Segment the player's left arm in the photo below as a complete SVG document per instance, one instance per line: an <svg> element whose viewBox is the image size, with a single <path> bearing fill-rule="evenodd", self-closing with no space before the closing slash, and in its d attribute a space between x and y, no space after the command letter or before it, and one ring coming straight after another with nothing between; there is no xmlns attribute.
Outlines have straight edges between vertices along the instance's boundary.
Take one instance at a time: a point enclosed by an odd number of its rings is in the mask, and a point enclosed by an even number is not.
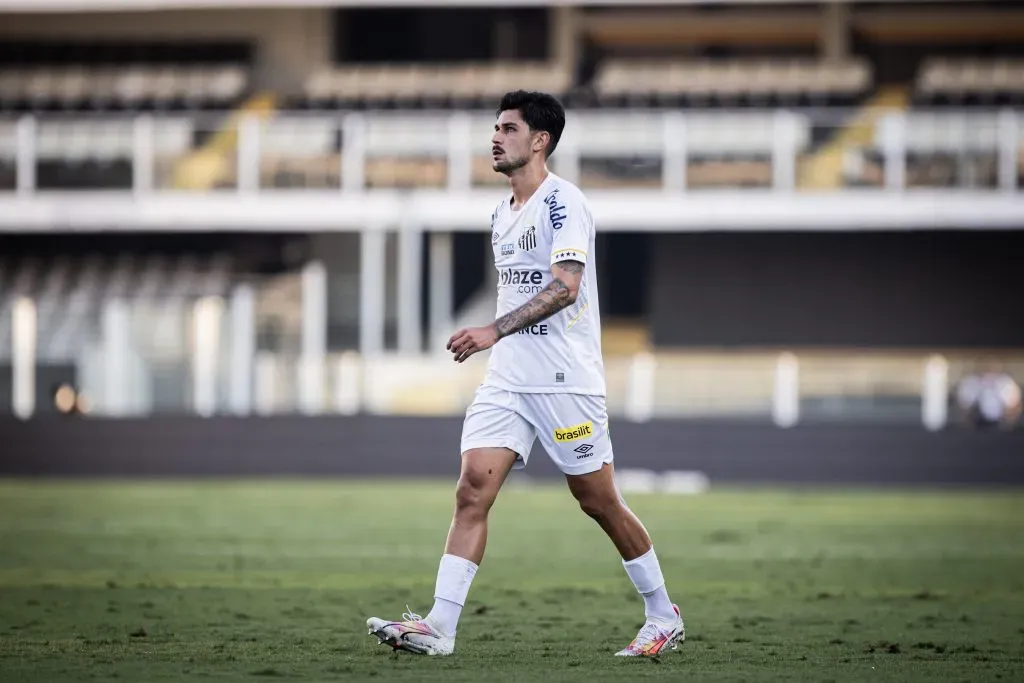
<svg viewBox="0 0 1024 683"><path fill-rule="evenodd" d="M462 362L475 353L490 348L501 339L542 321L575 302L581 285L587 259L586 247L594 225L583 203L553 193L550 198L546 219L553 236L550 263L552 279L544 289L524 304L499 318L491 325L460 330L450 338L447 347L453 353L455 362Z"/></svg>
<svg viewBox="0 0 1024 683"><path fill-rule="evenodd" d="M501 317L492 324L499 339L514 333L544 320L576 301L585 264L574 260L558 261L551 265L552 279L544 289L526 303Z"/></svg>
<svg viewBox="0 0 1024 683"><path fill-rule="evenodd" d="M447 347L454 355L454 360L460 363L475 353L490 348L502 338L545 320L559 311L575 302L583 275L585 264L575 260L567 260L554 263L551 267L552 279L544 289L524 304L499 318L493 324L483 327L469 328L458 331L450 338Z"/></svg>

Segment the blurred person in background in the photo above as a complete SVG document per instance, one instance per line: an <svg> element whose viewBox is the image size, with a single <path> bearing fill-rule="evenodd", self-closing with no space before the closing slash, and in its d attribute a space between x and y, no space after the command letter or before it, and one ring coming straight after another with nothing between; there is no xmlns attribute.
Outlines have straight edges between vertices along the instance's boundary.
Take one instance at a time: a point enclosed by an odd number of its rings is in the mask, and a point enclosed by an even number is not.
<svg viewBox="0 0 1024 683"><path fill-rule="evenodd" d="M981 428L996 426L1006 429L1012 429L1019 424L1022 411L1022 398L1021 389L1012 376L991 364L988 369L982 372L974 372L964 377L957 386L956 395L957 405L967 423L972 427Z"/></svg>

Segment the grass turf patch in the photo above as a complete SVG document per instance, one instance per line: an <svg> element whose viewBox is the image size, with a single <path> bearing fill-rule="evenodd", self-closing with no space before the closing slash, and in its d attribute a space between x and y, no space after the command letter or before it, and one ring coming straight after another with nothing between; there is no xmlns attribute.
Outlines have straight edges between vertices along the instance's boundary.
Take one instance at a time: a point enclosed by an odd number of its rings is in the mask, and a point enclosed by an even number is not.
<svg viewBox="0 0 1024 683"><path fill-rule="evenodd" d="M406 605L425 614L452 507L451 484L386 482L11 482L0 483L0 680L37 681L212 679L216 680L605 681L632 679L797 680L1020 680L1024 675L1024 495L1018 492L918 492L733 490L692 497L637 495L628 499L654 537L671 594L687 623L687 643L655 660L627 661L610 656L632 639L643 620L643 606L606 537L578 509L563 486L509 487L493 510L490 544L459 626L455 657L423 658L377 646L364 627L367 616L398 618Z"/></svg>

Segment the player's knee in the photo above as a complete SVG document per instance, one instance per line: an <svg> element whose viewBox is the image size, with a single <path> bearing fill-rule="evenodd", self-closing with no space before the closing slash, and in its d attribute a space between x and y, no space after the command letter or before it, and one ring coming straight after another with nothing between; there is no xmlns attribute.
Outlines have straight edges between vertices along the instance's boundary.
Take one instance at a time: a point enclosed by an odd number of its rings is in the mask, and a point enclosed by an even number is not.
<svg viewBox="0 0 1024 683"><path fill-rule="evenodd" d="M608 518L614 516L619 501L616 498L603 495L580 495L578 499L581 510L588 516L596 521L600 521Z"/></svg>
<svg viewBox="0 0 1024 683"><path fill-rule="evenodd" d="M470 470L462 473L459 479L456 489L456 508L458 513L467 514L486 512L488 505L486 489L486 480L477 473Z"/></svg>

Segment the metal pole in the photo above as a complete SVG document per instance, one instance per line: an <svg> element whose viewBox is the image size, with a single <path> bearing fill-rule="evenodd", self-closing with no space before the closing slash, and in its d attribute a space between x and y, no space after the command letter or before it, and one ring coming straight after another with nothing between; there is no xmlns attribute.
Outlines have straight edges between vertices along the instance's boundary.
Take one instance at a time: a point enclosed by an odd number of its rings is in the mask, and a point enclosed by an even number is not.
<svg viewBox="0 0 1024 683"><path fill-rule="evenodd" d="M903 190L905 186L906 136L906 119L904 114L895 112L885 116L882 120L885 158L884 159L884 181L886 189L893 191Z"/></svg>
<svg viewBox="0 0 1024 683"><path fill-rule="evenodd" d="M796 150L796 125L794 116L791 112L780 110L775 112L774 121L774 143L772 155L772 174L773 186L776 191L791 191L795 186Z"/></svg>
<svg viewBox="0 0 1024 683"><path fill-rule="evenodd" d="M216 402L217 366L220 336L220 328L223 304L218 297L204 297L196 301L193 306L193 407L196 413L203 417L211 417L216 411Z"/></svg>
<svg viewBox="0 0 1024 683"><path fill-rule="evenodd" d="M685 116L677 111L668 111L663 114L663 146L664 152L662 174L664 191L671 193L677 193L684 192L686 188L686 177L687 149Z"/></svg>
<svg viewBox="0 0 1024 683"><path fill-rule="evenodd" d="M334 363L334 408L337 413L345 415L354 415L360 411L362 391L361 384L362 360L358 353L349 351L341 354Z"/></svg>
<svg viewBox="0 0 1024 683"><path fill-rule="evenodd" d="M24 116L17 123L17 146L16 155L17 191L22 196L31 195L36 189L37 131L37 122L34 116Z"/></svg>
<svg viewBox="0 0 1024 683"><path fill-rule="evenodd" d="M800 398L799 379L799 362L795 355L788 353L783 353L777 360L776 367L772 406L772 417L775 424L780 427L787 428L796 425L799 419Z"/></svg>
<svg viewBox="0 0 1024 683"><path fill-rule="evenodd" d="M998 156L998 183L1001 190L1007 193L1016 193L1018 178L1018 163L1020 132L1016 112L1011 109L1005 109L999 112L998 125L998 139L999 143Z"/></svg>
<svg viewBox="0 0 1024 683"><path fill-rule="evenodd" d="M367 122L362 114L352 113L345 117L342 124L342 137L341 186L345 192L363 192L365 183L366 139Z"/></svg>
<svg viewBox="0 0 1024 683"><path fill-rule="evenodd" d="M430 350L439 353L443 352L446 341L453 331L454 305L454 292L453 279L454 273L453 250L453 237L451 233L431 232L429 239L429 249L430 297L429 301L430 333Z"/></svg>
<svg viewBox="0 0 1024 683"><path fill-rule="evenodd" d="M930 431L939 431L946 425L948 409L947 399L948 395L948 363L944 357L937 355L929 357L925 365L922 388L922 421L926 429Z"/></svg>
<svg viewBox="0 0 1024 683"><path fill-rule="evenodd" d="M26 297L17 300L12 311L12 359L13 369L12 405L15 416L23 420L29 419L34 413L36 401L36 378L37 324L36 307L33 300Z"/></svg>
<svg viewBox="0 0 1024 683"><path fill-rule="evenodd" d="M260 179L260 121L254 114L246 114L239 123L239 130L237 156L237 191L242 192L254 192L259 189Z"/></svg>
<svg viewBox="0 0 1024 683"><path fill-rule="evenodd" d="M657 363L653 355L647 352L640 352L634 355L629 371L625 412L628 420L640 423L649 421L653 414Z"/></svg>
<svg viewBox="0 0 1024 683"><path fill-rule="evenodd" d="M406 225L399 235L398 272L398 344L400 352L412 354L422 351L421 301L423 248L422 243L422 231L416 226Z"/></svg>
<svg viewBox="0 0 1024 683"><path fill-rule="evenodd" d="M323 404L323 377L327 338L327 275L325 266L319 262L310 262L302 271L302 349L300 361L300 408L304 414L315 414L321 411Z"/></svg>
<svg viewBox="0 0 1024 683"><path fill-rule="evenodd" d="M253 381L255 342L254 336L255 328L255 295L252 285L242 284L235 288L231 300L230 337L231 341L230 376L230 404L232 412L236 415L243 416L251 413L253 400Z"/></svg>
<svg viewBox="0 0 1024 683"><path fill-rule="evenodd" d="M468 114L464 112L455 112L449 116L448 125L449 144L448 149L448 191L453 192L465 192L469 190L472 184L472 131L471 120Z"/></svg>
<svg viewBox="0 0 1024 683"><path fill-rule="evenodd" d="M268 351L256 353L254 366L255 382L254 403L257 414L265 416L275 413L277 404L276 365L274 355Z"/></svg>
<svg viewBox="0 0 1024 683"><path fill-rule="evenodd" d="M133 191L137 194L150 192L153 188L154 176L154 127L152 118L148 115L141 115L134 120L133 125Z"/></svg>
<svg viewBox="0 0 1024 683"><path fill-rule="evenodd" d="M386 234L383 229L370 227L363 230L361 234L360 283L360 351L365 358L379 355L384 349L385 299L385 242Z"/></svg>
<svg viewBox="0 0 1024 683"><path fill-rule="evenodd" d="M103 400L103 413L111 418L127 415L129 403L130 316L127 303L118 299L109 299L104 306L102 320L102 330L104 361Z"/></svg>
<svg viewBox="0 0 1024 683"><path fill-rule="evenodd" d="M570 182L579 183L580 165L578 142L575 136L579 126L567 127L559 144L557 155L553 156L554 165L558 174Z"/></svg>

